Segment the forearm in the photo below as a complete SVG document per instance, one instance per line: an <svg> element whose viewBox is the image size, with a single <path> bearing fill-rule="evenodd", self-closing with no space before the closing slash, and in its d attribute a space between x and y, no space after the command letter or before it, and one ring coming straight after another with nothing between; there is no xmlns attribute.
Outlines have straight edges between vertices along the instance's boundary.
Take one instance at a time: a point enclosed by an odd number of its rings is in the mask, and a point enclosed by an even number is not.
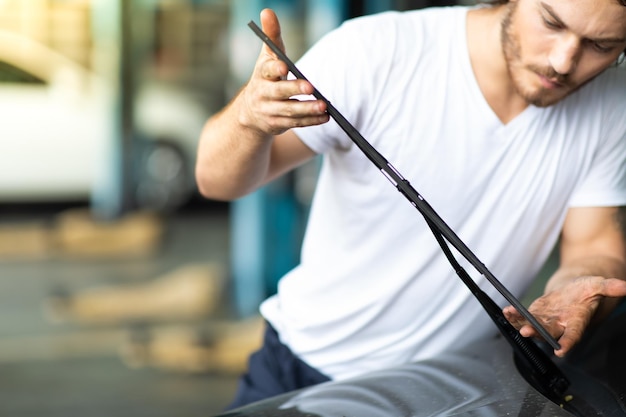
<svg viewBox="0 0 626 417"><path fill-rule="evenodd" d="M205 197L220 200L231 200L242 196L250 192L262 184L266 177L269 164L272 136L246 126L240 119L241 96L239 95L224 109L207 121L200 138L198 149L196 165L196 179L200 193Z"/></svg>

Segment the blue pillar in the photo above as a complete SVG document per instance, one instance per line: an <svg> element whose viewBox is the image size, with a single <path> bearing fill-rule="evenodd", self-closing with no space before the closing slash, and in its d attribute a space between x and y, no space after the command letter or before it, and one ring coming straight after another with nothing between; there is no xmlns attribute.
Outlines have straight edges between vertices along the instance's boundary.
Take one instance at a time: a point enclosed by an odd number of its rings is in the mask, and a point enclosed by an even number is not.
<svg viewBox="0 0 626 417"><path fill-rule="evenodd" d="M264 210L265 190L261 190L233 202L230 206L231 254L230 265L231 277L233 281L233 302L238 315L248 316L256 313L259 304L265 296L265 259L262 249L265 226L263 220ZM230 32L229 37L231 55L230 59L231 77L231 95L235 94L239 87L245 83L252 71L259 52L259 46L255 39L254 34L247 28L247 23L251 20L259 23L259 13L263 6L261 0L232 0L231 5Z"/></svg>
<svg viewBox="0 0 626 417"><path fill-rule="evenodd" d="M124 167L123 158L125 137L124 133L122 108L124 104L121 87L123 76L122 64L124 31L123 20L124 0L95 0L92 5L92 35L94 42L94 65L98 72L102 73L107 83L107 89L102 96L103 108L107 115L107 123L100 127L105 130L108 140L103 144L104 148L99 150L102 156L91 192L91 207L96 216L103 218L113 218L119 216L124 208Z"/></svg>

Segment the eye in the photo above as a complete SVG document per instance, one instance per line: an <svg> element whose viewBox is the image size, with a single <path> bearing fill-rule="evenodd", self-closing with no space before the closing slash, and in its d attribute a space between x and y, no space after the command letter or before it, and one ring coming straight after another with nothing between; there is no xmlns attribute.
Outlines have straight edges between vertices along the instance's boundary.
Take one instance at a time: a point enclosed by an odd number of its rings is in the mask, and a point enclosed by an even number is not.
<svg viewBox="0 0 626 417"><path fill-rule="evenodd" d="M549 18L544 18L546 17L542 18L544 24L547 28L555 30L563 28L562 27L562 25L560 23L553 20Z"/></svg>
<svg viewBox="0 0 626 417"><path fill-rule="evenodd" d="M614 48L612 47L606 47L596 43L593 44L595 45L593 45L596 50L603 53L608 53L612 52Z"/></svg>
<svg viewBox="0 0 626 417"><path fill-rule="evenodd" d="M588 41L589 45L596 51L604 54L613 52L615 48L614 46L607 46L601 43L593 41Z"/></svg>

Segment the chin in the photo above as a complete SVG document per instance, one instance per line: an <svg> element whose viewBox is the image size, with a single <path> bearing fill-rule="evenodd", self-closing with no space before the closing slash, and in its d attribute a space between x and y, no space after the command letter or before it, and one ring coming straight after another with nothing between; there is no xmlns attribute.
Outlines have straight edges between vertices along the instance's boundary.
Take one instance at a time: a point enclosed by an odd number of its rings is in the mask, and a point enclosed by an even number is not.
<svg viewBox="0 0 626 417"><path fill-rule="evenodd" d="M538 94L527 98L525 98L528 103L540 108L548 107L557 103L566 97L566 95L559 95L558 97L548 94Z"/></svg>
<svg viewBox="0 0 626 417"><path fill-rule="evenodd" d="M520 94L528 103L538 107L548 107L561 101L580 88L582 84L574 88L570 86L565 87L555 90L546 89L542 87L537 88L531 93L525 94Z"/></svg>
<svg viewBox="0 0 626 417"><path fill-rule="evenodd" d="M529 104L539 107L548 107L559 102L570 94L573 90L568 86L564 86L557 89L549 89L542 86L529 80L514 79L515 88L520 97L524 99Z"/></svg>

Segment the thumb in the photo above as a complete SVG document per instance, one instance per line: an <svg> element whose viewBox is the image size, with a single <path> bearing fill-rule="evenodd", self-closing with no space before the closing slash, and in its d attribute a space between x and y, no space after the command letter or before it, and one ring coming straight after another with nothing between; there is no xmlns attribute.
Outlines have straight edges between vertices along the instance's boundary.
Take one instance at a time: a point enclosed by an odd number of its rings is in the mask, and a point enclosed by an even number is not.
<svg viewBox="0 0 626 417"><path fill-rule="evenodd" d="M626 281L620 279L614 278L608 278L602 281L601 295L608 297L622 297L626 296Z"/></svg>
<svg viewBox="0 0 626 417"><path fill-rule="evenodd" d="M283 40L281 34L281 30L279 21L274 11L268 8L261 11L260 18L263 32L285 53L285 48ZM273 53L269 47L264 44L263 49L264 52L273 55Z"/></svg>

